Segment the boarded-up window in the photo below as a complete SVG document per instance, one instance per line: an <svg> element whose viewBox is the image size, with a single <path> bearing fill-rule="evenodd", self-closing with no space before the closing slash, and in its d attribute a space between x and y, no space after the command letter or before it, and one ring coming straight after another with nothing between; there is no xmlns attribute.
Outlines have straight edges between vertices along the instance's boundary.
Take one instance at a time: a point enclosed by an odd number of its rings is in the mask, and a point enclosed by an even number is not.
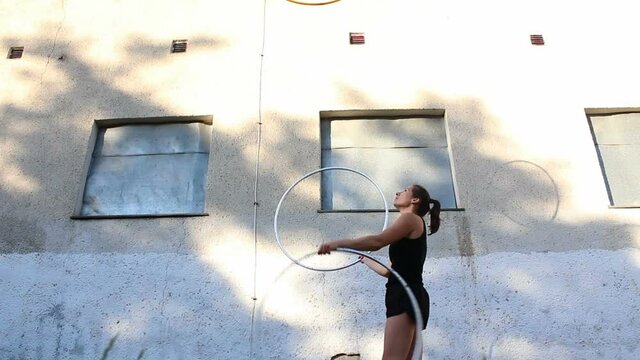
<svg viewBox="0 0 640 360"><path fill-rule="evenodd" d="M608 192L611 205L623 207L640 207L640 161L640 112L626 113L596 115L588 115L594 140Z"/></svg>
<svg viewBox="0 0 640 360"><path fill-rule="evenodd" d="M204 213L206 180L208 165L211 131L210 124L199 122L137 124L97 127L96 140L85 184L79 217L110 216L146 216L195 215Z"/></svg>
<svg viewBox="0 0 640 360"><path fill-rule="evenodd" d="M425 186L433 198L440 200L444 208L457 208L446 128L444 115L421 115L411 114L403 116L390 115L376 111L368 112L364 111L359 116L335 117L327 116L321 118L322 167L343 166L358 170L372 177L380 186L388 198L392 198L394 193L413 183ZM382 209L379 197L371 189L349 180L349 175L342 172L331 171L322 173L322 210L339 210Z"/></svg>

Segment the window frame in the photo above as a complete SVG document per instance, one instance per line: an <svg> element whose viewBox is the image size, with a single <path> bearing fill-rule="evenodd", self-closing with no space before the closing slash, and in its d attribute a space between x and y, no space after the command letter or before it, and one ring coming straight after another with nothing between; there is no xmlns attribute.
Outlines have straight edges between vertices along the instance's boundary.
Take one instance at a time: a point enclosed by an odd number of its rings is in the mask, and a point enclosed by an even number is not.
<svg viewBox="0 0 640 360"><path fill-rule="evenodd" d="M455 212L458 211L465 211L465 208L461 206L461 201L459 195L458 183L453 158L451 139L447 114L445 109L371 109L367 110L324 110L319 112L320 121L318 123L320 156L319 154L320 166L322 168L322 122L336 120L358 120L370 118L381 119L396 119L407 118L430 117L440 117L444 120L445 133L447 145L447 151L449 158L449 164L451 171L453 194L456 205L454 208L442 208L441 211ZM322 209L322 201L323 183L320 181L319 193L320 205L317 213L373 213L384 212L384 209ZM399 212L390 203L389 205L389 212Z"/></svg>
<svg viewBox="0 0 640 360"><path fill-rule="evenodd" d="M129 125L153 125L172 124L201 123L211 126L213 123L213 115L196 115L194 116L173 116L151 117L129 118L101 119L94 119L88 142L87 151L85 156L81 178L71 219L78 220L121 219L140 218L192 217L209 216L206 211L193 213L171 213L149 214L103 215L81 215L84 198L87 179L91 166L93 154L96 144L98 134L101 129ZM206 187L203 201L204 209L206 210ZM211 159L210 155L207 164L207 172L208 172Z"/></svg>

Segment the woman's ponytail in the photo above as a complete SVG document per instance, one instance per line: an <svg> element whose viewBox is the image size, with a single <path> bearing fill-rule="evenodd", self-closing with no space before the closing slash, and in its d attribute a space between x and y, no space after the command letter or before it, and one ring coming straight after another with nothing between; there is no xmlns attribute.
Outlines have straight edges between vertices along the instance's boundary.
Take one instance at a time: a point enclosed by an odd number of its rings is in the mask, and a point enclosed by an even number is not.
<svg viewBox="0 0 640 360"><path fill-rule="evenodd" d="M439 214L440 216L441 205L439 201L434 199L430 199L429 202L432 205L429 211L430 217L430 223L429 227L430 231L429 234L433 234L437 232L439 228L440 224L440 219Z"/></svg>
<svg viewBox="0 0 640 360"><path fill-rule="evenodd" d="M429 234L433 234L437 232L439 228L440 224L440 215L441 205L439 201L431 198L427 190L423 186L413 184L412 189L412 196L418 198L420 201L417 208L417 214L423 218L426 214L430 214Z"/></svg>

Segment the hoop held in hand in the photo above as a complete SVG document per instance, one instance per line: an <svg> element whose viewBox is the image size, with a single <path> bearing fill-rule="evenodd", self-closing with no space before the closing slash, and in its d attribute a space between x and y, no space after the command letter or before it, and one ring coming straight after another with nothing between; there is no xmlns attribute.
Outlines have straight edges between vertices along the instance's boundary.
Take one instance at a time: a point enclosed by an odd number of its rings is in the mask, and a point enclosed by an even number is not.
<svg viewBox="0 0 640 360"><path fill-rule="evenodd" d="M310 270L326 272L327 271L334 271L346 268L355 264L359 261L357 260L346 265L334 268L318 268L303 264L300 260L307 257L296 259L286 250L280 238L278 231L278 218L281 207L286 197L292 190L296 186L301 182L312 175L326 171L333 171L335 170L351 172L360 175L364 177L375 186L381 197L384 204L384 221L382 230L386 229L388 222L388 216L389 210L387 201L381 188L371 177L357 170L345 167L325 167L310 172L306 174L293 183L285 192L281 198L277 206L274 218L274 232L278 245L285 255L292 261L302 267Z"/></svg>

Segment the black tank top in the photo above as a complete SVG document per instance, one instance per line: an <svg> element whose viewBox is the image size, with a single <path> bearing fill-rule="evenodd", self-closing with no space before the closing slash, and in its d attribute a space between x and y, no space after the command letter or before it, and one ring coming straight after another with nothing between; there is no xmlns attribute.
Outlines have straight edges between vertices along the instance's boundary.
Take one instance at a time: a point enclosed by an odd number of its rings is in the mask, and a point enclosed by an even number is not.
<svg viewBox="0 0 640 360"><path fill-rule="evenodd" d="M408 284L422 284L422 278L423 266L426 258L427 250L427 239L426 226L423 218L423 233L417 238L404 238L394 243L389 246L389 257L392 264L392 269L398 272ZM388 279L387 286L394 284L399 284L399 282L393 274L390 274Z"/></svg>

